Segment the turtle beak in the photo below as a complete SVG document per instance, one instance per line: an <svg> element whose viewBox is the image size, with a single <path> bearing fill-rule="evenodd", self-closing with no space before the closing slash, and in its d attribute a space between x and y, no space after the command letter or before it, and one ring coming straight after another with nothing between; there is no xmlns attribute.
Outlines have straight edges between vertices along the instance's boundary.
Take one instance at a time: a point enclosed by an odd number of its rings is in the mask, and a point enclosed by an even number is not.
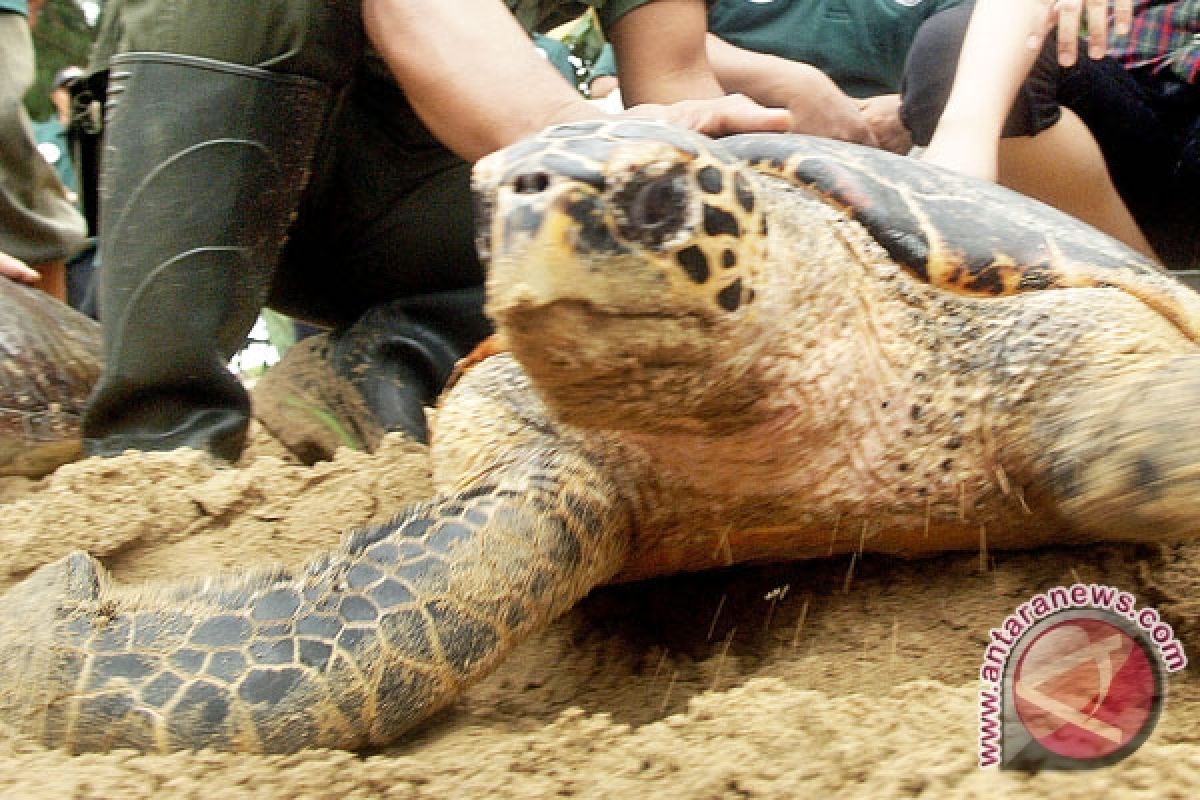
<svg viewBox="0 0 1200 800"><path fill-rule="evenodd" d="M493 248L488 266L488 313L496 319L508 313L528 312L546 306L571 294L571 289L562 281L572 272L563 261L569 256L568 244L574 225L562 212L546 208L544 200L532 201L516 196L500 196L498 210L492 225L503 230L493 230Z"/></svg>
<svg viewBox="0 0 1200 800"><path fill-rule="evenodd" d="M590 180L533 169L526 171L514 170L502 181L478 196L481 210L479 239L487 243L488 313L499 322L507 314L533 311L561 300L578 300L599 295L581 286L581 277L590 273L583 263L620 249L609 228L599 191Z"/></svg>
<svg viewBox="0 0 1200 800"><path fill-rule="evenodd" d="M582 162L559 161L556 165L558 173L547 172L533 158L517 158L515 163L510 163L510 152L520 150L520 145L488 155L477 162L472 171L472 185L475 210L477 250L485 266L491 261L493 244L498 241L517 245L524 236L535 234L548 205L548 198L562 188L563 184L579 184L592 187L599 193L604 190L604 175L596 169ZM500 230L495 229L501 220L504 224ZM515 239L511 242L506 238L510 233Z"/></svg>

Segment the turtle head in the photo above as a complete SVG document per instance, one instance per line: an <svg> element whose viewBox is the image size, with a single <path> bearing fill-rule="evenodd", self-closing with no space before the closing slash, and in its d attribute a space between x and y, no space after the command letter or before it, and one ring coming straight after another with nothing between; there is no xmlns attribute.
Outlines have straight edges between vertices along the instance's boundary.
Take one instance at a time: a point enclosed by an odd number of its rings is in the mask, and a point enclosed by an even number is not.
<svg viewBox="0 0 1200 800"><path fill-rule="evenodd" d="M580 413L595 420L597 394L608 392L614 399L614 414L628 414L633 395L653 390L659 399L699 406L694 410L707 418L713 410L712 390L737 379L737 364L753 335L766 242L766 223L752 178L711 140L674 127L642 120L580 122L554 127L479 161L473 173L479 220L479 249L488 267L488 311L516 357L559 413L571 419L572 387L579 390Z"/></svg>

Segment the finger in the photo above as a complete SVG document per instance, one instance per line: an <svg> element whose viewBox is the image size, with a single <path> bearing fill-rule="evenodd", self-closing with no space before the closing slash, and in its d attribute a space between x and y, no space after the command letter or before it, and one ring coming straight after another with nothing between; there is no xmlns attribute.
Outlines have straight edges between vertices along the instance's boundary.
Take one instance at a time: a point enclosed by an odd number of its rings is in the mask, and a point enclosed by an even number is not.
<svg viewBox="0 0 1200 800"><path fill-rule="evenodd" d="M1038 0L1037 7L1031 11L1030 26L1027 42L1028 49L1036 51L1040 50L1048 32L1053 28L1053 14L1057 0Z"/></svg>
<svg viewBox="0 0 1200 800"><path fill-rule="evenodd" d="M697 130L710 136L720 136L748 132L786 132L792 129L792 114L786 109L767 108L755 106L750 108L732 108L720 107L705 115L699 122Z"/></svg>
<svg viewBox="0 0 1200 800"><path fill-rule="evenodd" d="M765 108L739 94L704 100L689 100L667 105L644 104L628 108L622 113L626 116L655 118L713 137L746 132L785 132L791 129L792 115L787 109Z"/></svg>
<svg viewBox="0 0 1200 800"><path fill-rule="evenodd" d="M1113 33L1116 36L1123 36L1128 35L1132 27L1133 11L1133 4L1132 0L1115 0L1114 6Z"/></svg>
<svg viewBox="0 0 1200 800"><path fill-rule="evenodd" d="M27 268L11 269L0 268L0 275L7 277L17 282L25 284L33 284L38 282L41 277L39 273L33 270Z"/></svg>
<svg viewBox="0 0 1200 800"><path fill-rule="evenodd" d="M1068 67L1075 63L1077 56L1078 39L1081 19L1081 5L1080 0L1060 0L1056 7L1057 11L1058 38L1058 59L1061 66Z"/></svg>
<svg viewBox="0 0 1200 800"><path fill-rule="evenodd" d="M1108 4L1107 0L1087 0L1086 12L1087 16L1088 40L1088 54L1091 59L1096 60L1103 58L1107 50L1108 30L1107 8Z"/></svg>
<svg viewBox="0 0 1200 800"><path fill-rule="evenodd" d="M24 283L33 283L38 281L41 276L37 271L29 267L22 261L4 253L0 252L0 275L4 275L14 280Z"/></svg>
<svg viewBox="0 0 1200 800"><path fill-rule="evenodd" d="M743 94L734 94L707 101L693 101L688 105L700 111L696 129L712 137L746 132L784 132L791 129L793 117L787 108L771 108L763 106Z"/></svg>

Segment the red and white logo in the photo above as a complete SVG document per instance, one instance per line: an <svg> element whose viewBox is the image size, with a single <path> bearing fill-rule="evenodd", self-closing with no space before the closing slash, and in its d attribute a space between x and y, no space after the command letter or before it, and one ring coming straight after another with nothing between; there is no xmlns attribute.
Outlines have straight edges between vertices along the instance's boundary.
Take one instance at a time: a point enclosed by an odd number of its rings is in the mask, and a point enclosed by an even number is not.
<svg viewBox="0 0 1200 800"><path fill-rule="evenodd" d="M1034 741L1051 754L1082 762L1110 759L1134 742L1143 740L1156 721L1162 695L1161 679L1141 638L1109 620L1069 616L1054 622L1035 635L1017 660L1012 676L1013 706L1020 724Z"/></svg>
<svg viewBox="0 0 1200 800"><path fill-rule="evenodd" d="M1152 733L1163 709L1167 674L1185 669L1188 658L1170 626L1154 608L1140 607L1132 594L1110 586L1079 583L1043 591L1017 607L989 636L980 673L980 766L1029 770L1052 769L1089 769L1115 763L1140 747Z"/></svg>

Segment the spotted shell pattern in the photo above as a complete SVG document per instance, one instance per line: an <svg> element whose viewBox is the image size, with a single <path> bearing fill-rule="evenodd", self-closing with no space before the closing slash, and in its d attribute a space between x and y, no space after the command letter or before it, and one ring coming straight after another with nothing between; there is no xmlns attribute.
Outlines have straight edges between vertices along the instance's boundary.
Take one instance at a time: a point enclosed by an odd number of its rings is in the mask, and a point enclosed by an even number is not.
<svg viewBox="0 0 1200 800"><path fill-rule="evenodd" d="M901 267L914 278L954 293L983 297L996 297L1047 289L1112 287L1129 293L1171 321L1191 340L1200 342L1200 297L1152 261L1078 220L1000 186L978 183L955 173L872 148L810 137L749 134L723 139L720 146L761 173L805 189L859 222Z"/></svg>

